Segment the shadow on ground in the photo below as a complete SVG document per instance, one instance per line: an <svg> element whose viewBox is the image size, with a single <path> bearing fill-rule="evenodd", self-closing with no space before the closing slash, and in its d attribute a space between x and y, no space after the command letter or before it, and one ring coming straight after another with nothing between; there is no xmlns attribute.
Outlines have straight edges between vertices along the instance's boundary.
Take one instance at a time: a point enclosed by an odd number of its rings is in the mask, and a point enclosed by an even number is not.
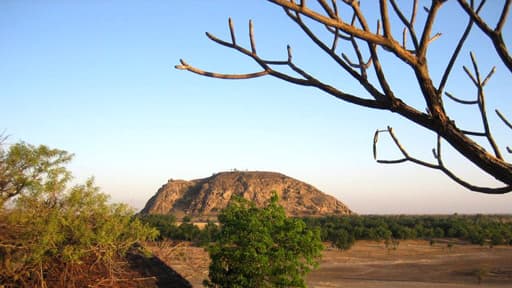
<svg viewBox="0 0 512 288"><path fill-rule="evenodd" d="M143 276L133 281L137 283L136 287L154 287L165 288L169 287L180 288L191 288L192 286L189 282L178 273L159 259L158 257L145 255L140 249L135 249L129 253L127 258L131 269L138 272Z"/></svg>

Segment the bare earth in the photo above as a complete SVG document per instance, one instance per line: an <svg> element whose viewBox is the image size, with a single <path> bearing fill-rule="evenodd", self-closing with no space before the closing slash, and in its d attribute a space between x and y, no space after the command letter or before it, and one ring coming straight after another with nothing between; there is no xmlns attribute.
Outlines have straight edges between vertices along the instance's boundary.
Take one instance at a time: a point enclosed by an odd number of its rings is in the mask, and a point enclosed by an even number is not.
<svg viewBox="0 0 512 288"><path fill-rule="evenodd" d="M334 287L355 288L388 288L413 287L424 288L429 287L452 288L481 287L512 287L512 246L497 246L492 248L473 245L465 245L455 244L450 249L446 243L437 243L431 246L427 241L409 241L400 241L400 245L396 249L388 248L382 243L370 241L359 241L348 251L340 251L332 249L325 249L319 268L309 274L307 279L308 287L330 288ZM186 243L175 244L167 243L146 245L153 253L185 278L195 287L201 287L202 280L206 278L208 273L208 255L202 248L192 247ZM479 286L479 277L482 282Z"/></svg>

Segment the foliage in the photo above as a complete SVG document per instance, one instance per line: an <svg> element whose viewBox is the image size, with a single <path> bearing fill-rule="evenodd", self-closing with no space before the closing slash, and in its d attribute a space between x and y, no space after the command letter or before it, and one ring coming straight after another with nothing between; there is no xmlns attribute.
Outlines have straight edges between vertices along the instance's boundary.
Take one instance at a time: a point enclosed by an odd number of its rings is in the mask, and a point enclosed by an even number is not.
<svg viewBox="0 0 512 288"><path fill-rule="evenodd" d="M190 241L196 245L201 246L206 246L217 239L219 231L218 225L209 220L202 230L189 219L184 218L179 226L175 216L171 214L144 214L137 217L143 222L153 227L159 231L159 240L167 239L181 241Z"/></svg>
<svg viewBox="0 0 512 288"><path fill-rule="evenodd" d="M212 261L209 268L209 281L204 282L209 287L305 287L304 275L317 265L316 258L318 258L323 247L318 230L308 229L302 220L286 217L284 209L277 204L277 196L274 196L268 206L259 209L252 203L240 198L231 201L230 205L220 213L219 218L221 229L218 239L209 249L210 257Z"/></svg>
<svg viewBox="0 0 512 288"><path fill-rule="evenodd" d="M310 218L304 219L308 226L321 229L322 241L331 241L334 246L346 250L357 240L366 240L385 241L390 244L399 239L425 239L430 240L434 238L457 238L476 244L502 245L507 244L512 245L512 218L508 216L486 216L482 215L468 216L460 216L456 215L448 216L357 216Z"/></svg>
<svg viewBox="0 0 512 288"><path fill-rule="evenodd" d="M53 149L43 145L35 146L21 142L10 146L7 152L0 145L0 205L2 206L8 200L25 191L30 191L33 193L37 191L59 191L69 181L71 176L69 172L65 169L64 165L71 161L73 155L63 150Z"/></svg>
<svg viewBox="0 0 512 288"><path fill-rule="evenodd" d="M23 143L12 145L9 151L2 156L10 161L3 162L3 175L9 184L3 187L15 187L16 193L7 193L2 195L16 196L8 207L0 207L0 282L9 287L45 287L49 283L57 284L68 287L84 286L88 283L78 282L84 273L97 273L105 278L113 277L113 273L117 268L117 262L135 242L155 238L157 231L133 217L134 211L124 204L109 204L107 195L99 192L92 178L84 184L67 188L72 175L63 165L71 160L72 156L66 152L41 146L37 147Z"/></svg>
<svg viewBox="0 0 512 288"><path fill-rule="evenodd" d="M145 214L143 215L139 214L138 217L140 221L144 223L153 227L159 231L158 240L166 239L170 239L179 240L174 238L178 234L177 230L178 230L176 222L176 216L169 214L165 215L159 214Z"/></svg>

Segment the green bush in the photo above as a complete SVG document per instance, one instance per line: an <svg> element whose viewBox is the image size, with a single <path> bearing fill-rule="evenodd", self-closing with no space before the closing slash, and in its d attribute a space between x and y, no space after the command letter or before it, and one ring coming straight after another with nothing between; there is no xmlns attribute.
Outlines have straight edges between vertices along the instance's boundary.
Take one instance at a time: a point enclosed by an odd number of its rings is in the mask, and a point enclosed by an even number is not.
<svg viewBox="0 0 512 288"><path fill-rule="evenodd" d="M36 147L21 143L13 146L7 153L3 152L3 160L10 157L15 153L20 162L3 162L1 176L12 184L4 185L17 193L2 193L11 196L3 198L4 204L9 199L8 204L0 207L0 282L7 287L46 287L49 282L65 287L87 286L92 283L84 283L83 275L91 273L106 278L113 277L113 271L117 270L118 261L134 243L156 237L158 231L141 223L134 215L134 211L124 204L109 204L107 195L99 192L92 179L87 180L85 184L75 186L67 189L72 174L61 165L71 160L71 156L64 151L49 149L43 146ZM48 151L53 151L52 156L48 157ZM95 282L99 279L88 279Z"/></svg>
<svg viewBox="0 0 512 288"><path fill-rule="evenodd" d="M263 208L258 208L246 200L239 198L231 201L230 205L219 214L218 218L221 226L217 241L209 249L211 262L209 269L209 280L205 280L205 284L209 287L305 287L304 275L317 265L316 259L318 258L323 247L318 230L308 229L303 221L299 219L287 218L284 209L277 204L277 196L274 196L269 205Z"/></svg>

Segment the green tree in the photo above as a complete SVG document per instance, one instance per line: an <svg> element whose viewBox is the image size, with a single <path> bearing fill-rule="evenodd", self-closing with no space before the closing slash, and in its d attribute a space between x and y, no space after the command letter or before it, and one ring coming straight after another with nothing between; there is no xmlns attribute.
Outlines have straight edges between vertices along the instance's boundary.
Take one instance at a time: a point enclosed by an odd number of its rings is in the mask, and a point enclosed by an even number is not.
<svg viewBox="0 0 512 288"><path fill-rule="evenodd" d="M340 230L336 230L332 236L334 239L332 240L335 247L341 250L346 250L350 249L355 242L355 239L353 235L348 232L344 229L338 229Z"/></svg>
<svg viewBox="0 0 512 288"><path fill-rule="evenodd" d="M200 246L205 246L214 241L218 238L219 232L220 231L218 225L213 222L214 221L208 220L207 224L205 226L202 230L200 230L199 238L196 243Z"/></svg>
<svg viewBox="0 0 512 288"><path fill-rule="evenodd" d="M318 230L308 229L302 219L286 218L284 209L277 204L277 196L274 196L265 208L258 208L252 203L240 198L232 199L231 204L220 213L218 218L221 226L220 234L217 241L209 249L210 256L212 261L209 268L209 280L205 280L205 285L209 287L305 287L304 277L310 270L318 265L317 260L323 247Z"/></svg>
<svg viewBox="0 0 512 288"><path fill-rule="evenodd" d="M70 180L71 174L66 170L64 165L70 162L73 156L65 151L57 149L52 149L44 145L36 146L21 142L10 146L6 151L3 146L4 138L0 137L0 205L2 206L8 200L24 192L37 193L37 191L56 192L62 190L63 186ZM49 198L53 193L48 193Z"/></svg>
<svg viewBox="0 0 512 288"><path fill-rule="evenodd" d="M23 143L12 145L7 152L2 152L2 174L7 192L1 195L4 202L12 198L11 204L0 206L0 282L8 287L48 287L47 279L52 279L53 286L72 287L86 287L101 279L92 279L84 280L83 273L92 273L101 278L113 278L115 271L120 271L119 260L135 243L156 237L157 231L142 223L134 215L134 211L125 204L109 204L107 195L100 192L91 178L86 183L67 188L72 175L63 165L71 160L72 156L64 151L41 146L37 147Z"/></svg>
<svg viewBox="0 0 512 288"><path fill-rule="evenodd" d="M176 239L179 233L179 229L177 225L177 220L175 216L171 214L165 214L167 215L159 214L145 214L143 215L138 215L138 217L142 222L151 226L155 228L159 231L159 240L168 239L166 238L172 239Z"/></svg>

